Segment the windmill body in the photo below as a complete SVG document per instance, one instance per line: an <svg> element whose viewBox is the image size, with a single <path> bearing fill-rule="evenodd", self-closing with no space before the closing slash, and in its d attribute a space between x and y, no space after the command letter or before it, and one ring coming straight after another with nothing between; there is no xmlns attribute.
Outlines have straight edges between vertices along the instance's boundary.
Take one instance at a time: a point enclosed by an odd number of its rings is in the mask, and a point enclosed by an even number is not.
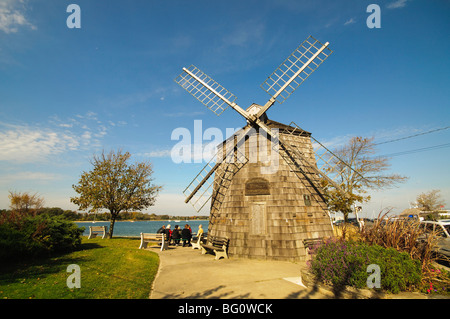
<svg viewBox="0 0 450 319"><path fill-rule="evenodd" d="M342 188L333 181L343 172L336 172L337 163L344 163L344 169L352 169L307 132L301 129L294 123L287 125L267 119L266 111L276 102L283 103L318 67L332 52L328 47L328 42L323 44L310 36L271 74L261 86L272 97L263 105L253 104L245 110L235 103L237 97L194 66L183 68L183 73L174 80L218 116L230 106L247 120L247 125L236 134L221 144L215 157L202 169L185 190L186 202L190 202L198 212L209 203L210 213L208 236L226 237L230 238L228 255L233 256L255 258L287 260L304 260L307 254L302 240L328 237L332 235L332 227L328 213L321 180L342 193ZM320 147L313 151L312 140Z"/></svg>
<svg viewBox="0 0 450 319"><path fill-rule="evenodd" d="M212 205L210 212L210 220L208 235L226 237L230 239L228 254L237 257L293 261L304 260L307 255L302 240L312 238L323 238L332 236L332 229L326 206L309 181L304 178L299 178L278 152L272 148L272 142L263 134L253 131L251 136L246 139L244 148L246 157L255 159L258 154L257 161L251 160L244 165L235 173L228 188L224 190L225 194L218 209ZM290 134L296 129L268 119L265 124L270 128L279 130L280 137L303 152L311 163L315 163L314 155L309 132L301 132ZM220 184L218 180L220 176L216 173L212 201L214 202ZM277 165L270 174L265 174L262 168ZM268 143L264 149L260 143ZM223 161L222 166L230 165ZM277 156L276 163L273 156Z"/></svg>

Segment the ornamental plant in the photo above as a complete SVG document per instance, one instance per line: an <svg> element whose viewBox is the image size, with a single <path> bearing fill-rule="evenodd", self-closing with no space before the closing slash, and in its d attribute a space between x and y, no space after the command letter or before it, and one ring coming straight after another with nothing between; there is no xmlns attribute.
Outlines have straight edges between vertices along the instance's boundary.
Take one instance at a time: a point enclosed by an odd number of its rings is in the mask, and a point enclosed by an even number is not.
<svg viewBox="0 0 450 319"><path fill-rule="evenodd" d="M370 246L364 242L348 241L337 239L330 239L313 249L313 257L310 263L310 270L315 276L317 280L332 285L334 289L339 290L346 286L352 286L356 288L366 288L368 275L367 268L370 264L376 264L380 267L381 289L388 292L397 293L401 291L415 289L420 285L421 279L421 266L419 261L410 258L409 254L399 252L391 248L386 248L376 245Z"/></svg>
<svg viewBox="0 0 450 319"><path fill-rule="evenodd" d="M34 257L48 256L54 253L69 252L77 249L81 243L81 238L84 228L80 228L74 223L65 219L60 216L50 217L46 215L38 215L34 216L29 215L14 219L10 219L2 218L0 224L0 260L7 262L17 260L22 260Z"/></svg>

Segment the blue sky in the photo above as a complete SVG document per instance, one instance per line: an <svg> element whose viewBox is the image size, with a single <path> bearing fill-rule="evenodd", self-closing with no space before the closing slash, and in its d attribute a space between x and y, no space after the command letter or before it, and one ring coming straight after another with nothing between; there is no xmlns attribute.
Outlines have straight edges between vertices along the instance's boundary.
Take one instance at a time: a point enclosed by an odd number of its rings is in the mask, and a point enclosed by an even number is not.
<svg viewBox="0 0 450 319"><path fill-rule="evenodd" d="M170 138L176 128L187 128L193 132L194 120L202 120L203 130L213 127L223 130L245 126L244 119L230 108L218 118L173 81L182 68L194 64L238 97L237 103L245 108L252 103L264 104L269 97L259 86L298 45L311 34L321 42L329 42L333 53L299 88L284 104L273 106L268 112L269 118L287 124L294 121L320 141L336 147L354 136L374 137L377 143L400 140L378 145L377 155L393 154L390 172L409 176L409 181L393 189L372 193L372 201L364 206L365 215L378 214L381 208L392 206L398 212L408 207L419 193L439 188L448 208L450 204L449 166L450 114L449 90L450 84L450 2L444 1L397 0L297 1L202 1L98 1L0 0L0 208L9 208L8 190L38 192L46 201L46 205L75 209L68 199L75 194L71 186L77 182L82 171L90 170L89 157L102 151L121 148L132 153L135 161L149 160L153 163L155 183L164 187L155 206L146 211L160 214L195 215L194 209L183 201L182 191L203 165L192 163L175 164L171 159L170 151L177 141ZM75 2L81 9L81 29L69 29L66 24L67 6ZM367 28L367 5L377 3L381 10L381 29ZM441 130L413 137L437 129Z"/></svg>

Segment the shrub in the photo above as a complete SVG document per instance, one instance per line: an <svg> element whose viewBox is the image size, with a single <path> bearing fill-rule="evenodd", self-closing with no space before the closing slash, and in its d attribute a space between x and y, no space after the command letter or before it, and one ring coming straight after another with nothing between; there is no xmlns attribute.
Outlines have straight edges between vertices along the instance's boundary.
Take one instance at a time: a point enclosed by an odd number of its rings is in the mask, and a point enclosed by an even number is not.
<svg viewBox="0 0 450 319"><path fill-rule="evenodd" d="M369 260L371 264L376 264L380 266L381 276L381 288L389 292L396 293L407 290L412 290L420 286L422 274L421 265L419 261L411 258L408 253L398 251L393 248L386 248L376 245L370 246L364 245L368 248Z"/></svg>
<svg viewBox="0 0 450 319"><path fill-rule="evenodd" d="M361 239L365 242L371 245L378 245L387 248L394 248L395 250L408 253L411 258L420 260L423 271L433 262L432 253L437 244L437 236L434 234L427 236L423 227L419 227L420 223L420 220L404 219L396 219L391 217L387 217L387 213L378 218L375 222L372 227L365 227L361 233Z"/></svg>
<svg viewBox="0 0 450 319"><path fill-rule="evenodd" d="M15 260L29 258L57 252L66 252L76 249L81 243L81 238L84 228L78 228L75 223L66 220L60 216L51 217L44 215L38 215L36 216L25 216L15 221L9 220L0 224L0 258L3 260Z"/></svg>
<svg viewBox="0 0 450 319"><path fill-rule="evenodd" d="M390 248L387 249L377 245L370 246L363 242L337 240L335 239L326 241L313 250L314 255L309 267L318 280L327 283L332 284L334 288L341 289L345 286L352 286L358 288L366 288L368 275L367 271L367 266L371 264L376 264L380 267L381 275L381 289L394 293L413 288L420 284L421 278L421 267L419 262L411 259L407 253L402 253Z"/></svg>

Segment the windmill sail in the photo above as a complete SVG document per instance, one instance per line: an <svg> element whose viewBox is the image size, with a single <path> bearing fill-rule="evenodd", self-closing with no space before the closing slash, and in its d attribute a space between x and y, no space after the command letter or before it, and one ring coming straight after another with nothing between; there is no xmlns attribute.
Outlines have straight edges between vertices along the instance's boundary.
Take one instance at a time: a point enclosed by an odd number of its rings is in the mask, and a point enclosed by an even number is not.
<svg viewBox="0 0 450 319"><path fill-rule="evenodd" d="M315 142L314 152L316 164L309 165L316 167L316 165L320 175L328 181L330 185L334 187L343 194L345 192L342 188L343 185L339 185L338 182L341 176L349 171L352 174L358 175L362 179L366 179L360 173L355 170L347 163L326 147L311 135L311 139ZM292 122L290 124L291 127L295 127L295 130L288 133L292 135L296 133L300 135L303 131L296 123ZM299 153L298 156L302 156Z"/></svg>
<svg viewBox="0 0 450 319"><path fill-rule="evenodd" d="M212 197L212 207L219 208L223 197L231 182L232 178L242 166L248 162L248 158L238 150L237 144L236 142L232 150L226 150L224 152L221 146L212 158L197 175L186 188L183 192L186 197L185 201L186 203L190 202L198 213Z"/></svg>
<svg viewBox="0 0 450 319"><path fill-rule="evenodd" d="M320 64L324 62L332 52L328 47L328 43L322 44L311 36L310 36L270 75L261 85L262 89L272 96L272 100L276 100L281 104L318 68Z"/></svg>
<svg viewBox="0 0 450 319"><path fill-rule="evenodd" d="M182 87L218 116L230 106L247 120L247 124L242 130L243 134L237 134L231 139L227 139L211 161L205 166L183 192L186 196L185 203L190 202L198 211L210 202L210 220L207 233L212 236L229 237L228 253L233 256L238 256L281 260L306 259L305 240L332 236L332 225L329 218L326 193L321 182L325 180L342 192L342 188L330 178L326 174L335 174L341 164L335 166L336 156L329 161L331 152L314 154L311 133L302 131L298 126L293 127L269 120L265 112L277 101L282 104L328 57L332 52L328 47L328 41L324 45L312 37L308 37L267 79L261 86L270 96L265 105L253 104L245 110L236 104L236 96L194 66L183 68L183 72L174 80ZM261 153L267 153L271 141L272 147L270 161ZM328 166L318 168L316 164L323 159ZM255 135L258 139L258 144L253 143Z"/></svg>
<svg viewBox="0 0 450 319"><path fill-rule="evenodd" d="M198 100L217 115L219 115L235 102L236 96L227 90L207 75L193 65L188 68L183 68L183 72L174 80L177 83Z"/></svg>
<svg viewBox="0 0 450 319"><path fill-rule="evenodd" d="M263 129L269 136L273 137L271 132L261 120L261 117L275 101L282 103L317 69L319 65L325 61L332 52L328 47L328 41L324 44L310 36L271 74L261 86L271 97L267 103L254 114L244 110L234 102L237 97L192 64L189 68L183 68L183 72L174 80L184 89L217 115L219 115L230 106L243 116L247 121ZM215 156L199 173L183 192L187 196L185 202L191 202L197 211L203 208L208 201L213 197L212 208L220 204L221 192L225 191L231 182L231 178L240 167L235 164L243 166L248 159L231 163L215 162ZM341 191L340 187L323 172L316 167L315 163L309 163L301 152L280 141L281 149L280 154L296 174L303 174L320 196L320 189L317 176L320 176ZM234 154L238 154L237 145L241 142L239 138L235 143ZM229 151L224 158L230 155ZM214 174L219 178L213 178Z"/></svg>

